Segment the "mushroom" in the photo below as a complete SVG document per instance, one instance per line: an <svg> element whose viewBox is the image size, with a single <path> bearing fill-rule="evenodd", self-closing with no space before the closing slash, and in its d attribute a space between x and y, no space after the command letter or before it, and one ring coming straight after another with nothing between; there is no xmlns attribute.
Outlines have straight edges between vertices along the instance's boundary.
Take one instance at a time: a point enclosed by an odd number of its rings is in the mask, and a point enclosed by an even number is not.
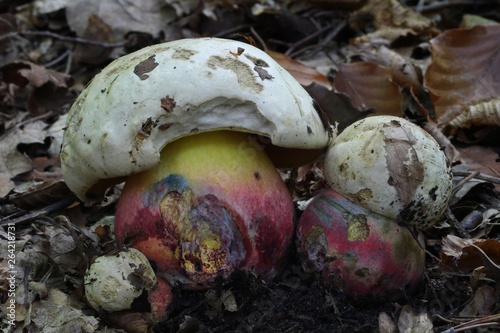
<svg viewBox="0 0 500 333"><path fill-rule="evenodd" d="M299 221L297 231L297 251L305 268L310 271L319 273L323 281L337 287L355 299L390 299L404 296L399 291L413 291L420 283L425 267L425 253L419 229L428 229L437 222L446 208L451 195L452 185L451 170L445 155L435 140L421 128L402 118L390 116L373 116L353 123L337 136L326 153L324 167L325 177L330 187L312 199L304 211ZM411 230L404 226L412 226Z"/></svg>
<svg viewBox="0 0 500 333"><path fill-rule="evenodd" d="M252 270L264 277L273 277L286 254L294 232L292 200L275 167L303 163L320 156L334 133L317 110L312 99L294 78L265 53L250 45L235 41L213 38L179 40L145 48L115 60L98 74L79 96L70 111L61 151L62 170L67 186L82 200L99 200L110 186L127 179L117 207L115 225L117 241L138 249L157 265L159 274L172 283L180 282L188 286L211 286L217 277L228 278L235 269Z"/></svg>
<svg viewBox="0 0 500 333"><path fill-rule="evenodd" d="M297 249L302 265L306 271L317 273L323 282L334 286L352 298L359 301L375 301L381 298L385 300L395 300L404 296L406 292L415 291L421 281L425 268L425 254L422 233L417 241L408 229L392 220L363 208L357 205L332 189L327 188L311 200L300 217L297 229Z"/></svg>
<svg viewBox="0 0 500 333"><path fill-rule="evenodd" d="M356 122L345 129L333 142L326 155L324 168L325 176L331 187L362 207L397 221L423 229L429 228L437 222L446 208L451 195L452 185L451 168L445 155L436 141L420 127L400 117L388 116L372 116Z"/></svg>
<svg viewBox="0 0 500 333"><path fill-rule="evenodd" d="M130 248L128 249L123 249L116 253L99 257L91 264L84 277L85 295L88 301L93 308L97 310L103 310L111 312L131 309L132 303L144 293L150 290L155 286L157 280L153 269L145 256L137 250Z"/></svg>

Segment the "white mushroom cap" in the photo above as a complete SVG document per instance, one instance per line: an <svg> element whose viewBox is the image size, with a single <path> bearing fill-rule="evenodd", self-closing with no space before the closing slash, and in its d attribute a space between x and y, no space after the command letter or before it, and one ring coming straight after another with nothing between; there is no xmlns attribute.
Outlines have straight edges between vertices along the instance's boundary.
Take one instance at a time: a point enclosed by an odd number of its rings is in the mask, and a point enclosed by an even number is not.
<svg viewBox="0 0 500 333"><path fill-rule="evenodd" d="M321 149L326 147L332 134L313 104L313 100L296 80L266 53L251 45L235 41L215 38L201 38L179 40L145 48L115 60L93 79L76 101L70 111L61 151L62 170L68 187L82 200L88 200L93 195L101 196L104 189L99 182L106 179L114 179L150 169L159 163L161 149L170 142L184 136L199 132L223 129L244 131L269 137L273 145L286 148ZM88 193L90 187L99 188L98 193Z"/></svg>
<svg viewBox="0 0 500 333"><path fill-rule="evenodd" d="M432 226L445 210L451 195L452 185L451 169L444 153L434 139L420 127L402 118L389 116L373 116L356 122L345 129L333 142L325 157L324 175L331 187L361 206L386 217L413 225L423 229Z"/></svg>
<svg viewBox="0 0 500 333"><path fill-rule="evenodd" d="M139 251L132 248L122 250L115 254L107 255L99 257L91 264L84 277L85 291L86 298L92 307L97 310L101 309L111 312L130 309L133 301L142 294L144 290L151 290L156 283L156 279L155 274L147 258Z"/></svg>

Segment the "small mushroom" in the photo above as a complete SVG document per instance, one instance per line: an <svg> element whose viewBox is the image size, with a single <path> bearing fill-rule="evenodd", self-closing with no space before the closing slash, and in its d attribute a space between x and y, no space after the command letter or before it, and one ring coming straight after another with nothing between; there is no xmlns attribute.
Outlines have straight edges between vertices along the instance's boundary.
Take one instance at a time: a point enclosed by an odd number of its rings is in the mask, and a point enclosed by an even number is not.
<svg viewBox="0 0 500 333"><path fill-rule="evenodd" d="M145 256L137 250L131 248L122 250L113 254L98 257L91 265L87 271L84 278L85 290L85 296L92 307L97 310L103 310L111 312L131 309L132 303L145 292L149 291L155 286L156 282L155 274L150 264Z"/></svg>
<svg viewBox="0 0 500 333"><path fill-rule="evenodd" d="M214 38L180 40L149 47L117 59L98 74L81 94L71 109L62 146L61 159L64 178L69 188L82 200L100 199L111 184L127 179L117 207L115 227L118 243L136 247L158 266L159 273L172 283L179 282L189 285L211 285L217 277L227 278L235 269L252 270L266 277L272 277L286 254L294 233L292 200L275 167L311 161L322 153L333 135L331 129L316 110L312 99L294 78L265 53L250 45L234 41Z"/></svg>
<svg viewBox="0 0 500 333"><path fill-rule="evenodd" d="M334 140L325 157L325 176L331 187L362 207L396 221L415 226L420 229L427 229L436 223L446 208L451 195L452 185L451 169L446 157L436 141L420 127L402 118L390 116L373 116L356 122L348 127Z"/></svg>

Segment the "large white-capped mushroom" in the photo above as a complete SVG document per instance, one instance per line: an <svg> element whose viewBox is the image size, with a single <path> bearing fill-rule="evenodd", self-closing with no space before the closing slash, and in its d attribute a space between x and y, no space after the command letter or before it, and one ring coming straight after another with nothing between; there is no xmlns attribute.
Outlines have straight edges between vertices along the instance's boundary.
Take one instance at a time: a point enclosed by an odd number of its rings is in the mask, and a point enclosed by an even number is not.
<svg viewBox="0 0 500 333"><path fill-rule="evenodd" d="M269 277L275 274L276 264L282 261L293 235L293 206L290 196L270 159L279 164L310 161L325 149L332 135L330 128L317 111L311 98L295 79L264 52L250 45L236 41L212 38L180 40L149 47L115 60L93 79L77 100L70 111L61 153L62 169L67 186L82 200L100 198L108 186L128 177L117 208L115 229L118 241L139 249L158 265L159 272L171 282L207 285L219 276L228 277L234 269L253 269L258 273Z"/></svg>

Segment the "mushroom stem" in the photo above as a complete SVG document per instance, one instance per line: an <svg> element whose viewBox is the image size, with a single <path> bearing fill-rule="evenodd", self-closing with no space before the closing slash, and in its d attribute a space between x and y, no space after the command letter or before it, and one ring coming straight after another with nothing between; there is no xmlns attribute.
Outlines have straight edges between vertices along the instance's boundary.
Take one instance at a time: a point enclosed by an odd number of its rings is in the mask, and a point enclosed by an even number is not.
<svg viewBox="0 0 500 333"><path fill-rule="evenodd" d="M278 172L261 147L255 144L255 137L247 133L227 131L216 131L188 136L170 143L161 151L161 163L151 170L129 177L123 191L117 208L115 227L118 242L137 248L158 266L159 273L171 282L181 282L189 285L198 284L209 287L219 275L225 279L236 269L244 270L255 269L256 273L271 278L276 272L276 266L285 256L294 231L292 200Z"/></svg>

